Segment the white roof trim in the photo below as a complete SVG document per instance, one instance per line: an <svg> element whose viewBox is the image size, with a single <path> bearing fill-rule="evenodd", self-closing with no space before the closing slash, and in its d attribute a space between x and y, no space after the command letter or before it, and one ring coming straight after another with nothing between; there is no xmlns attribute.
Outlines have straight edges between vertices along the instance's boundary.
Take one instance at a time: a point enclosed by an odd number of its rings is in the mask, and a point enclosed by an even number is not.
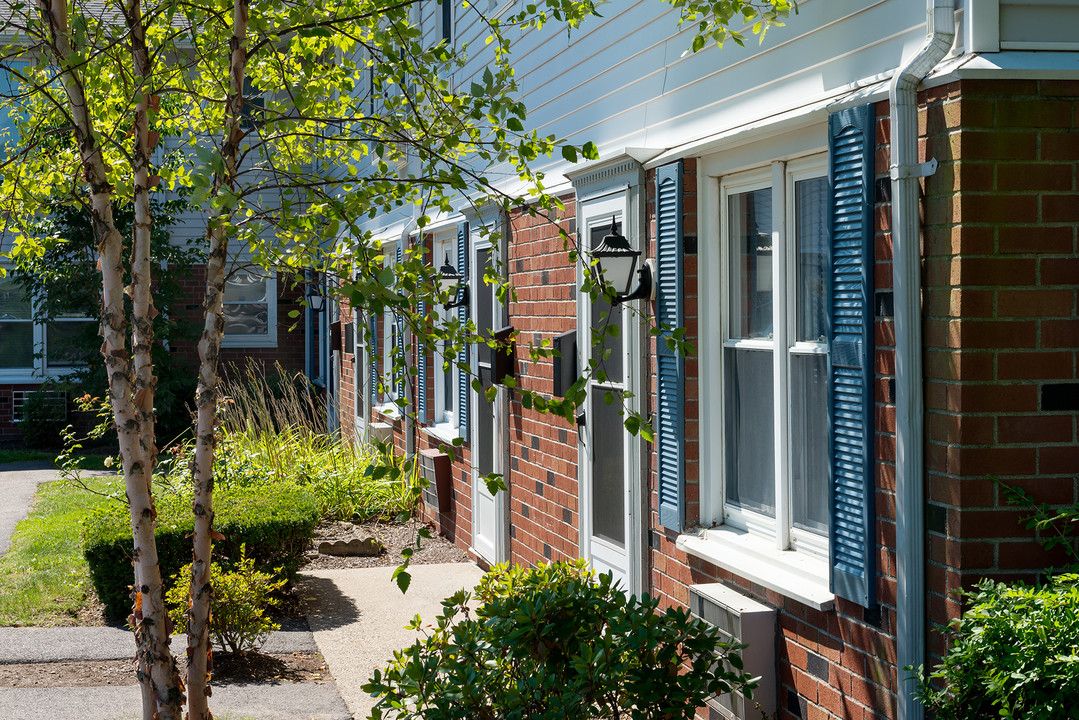
<svg viewBox="0 0 1079 720"><path fill-rule="evenodd" d="M1036 52L1018 51L976 54L955 70L959 79L970 78L1067 79L1079 78L1079 53L1043 51Z"/></svg>
<svg viewBox="0 0 1079 720"><path fill-rule="evenodd" d="M832 110L887 98L889 77L879 76L865 81L858 86L829 94L807 104L768 116L762 117L671 149L646 163L644 169L651 169L682 158L700 156L714 152L734 140L743 140L755 134L771 134L807 126L821 121Z"/></svg>

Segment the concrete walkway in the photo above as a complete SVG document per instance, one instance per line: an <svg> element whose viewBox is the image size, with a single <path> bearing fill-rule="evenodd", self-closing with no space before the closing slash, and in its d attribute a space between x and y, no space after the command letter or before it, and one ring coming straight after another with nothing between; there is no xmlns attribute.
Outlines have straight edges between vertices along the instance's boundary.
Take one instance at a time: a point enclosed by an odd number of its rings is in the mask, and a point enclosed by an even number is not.
<svg viewBox="0 0 1079 720"><path fill-rule="evenodd" d="M39 483L57 479L57 473L48 462L28 462L26 463L8 463L0 464L0 518L0 556L6 553L10 545L10 537L18 523L27 516L29 507Z"/></svg>
<svg viewBox="0 0 1079 720"><path fill-rule="evenodd" d="M262 650L269 653L321 652L336 683L292 682L215 685L210 707L218 718L265 720L349 720L366 718L375 701L360 689L376 668L383 668L394 653L421 637L419 632L404 629L417 613L430 625L442 611L441 600L461 589L474 587L483 571L467 563L411 566L412 582L408 593L403 595L391 578L393 567L303 572L300 587L307 619L288 623L271 636ZM0 720L136 720L142 716L138 685L90 687L0 688ZM132 659L135 646L128 630L108 627L0 628L0 664L22 664L67 661ZM13 527L25 516L38 484L58 477L46 464L0 464L0 554L6 552ZM175 637L172 651L182 653L187 640Z"/></svg>
<svg viewBox="0 0 1079 720"><path fill-rule="evenodd" d="M300 586L308 620L316 642L337 682L339 690L354 718L366 718L375 701L361 689L377 668L384 668L395 652L422 638L421 632L404 629L418 613L427 626L442 612L441 600L462 589L470 589L478 583L483 571L469 562L410 566L412 581L407 593L403 595L391 577L394 568L386 567L345 570L325 570L302 573L303 581Z"/></svg>

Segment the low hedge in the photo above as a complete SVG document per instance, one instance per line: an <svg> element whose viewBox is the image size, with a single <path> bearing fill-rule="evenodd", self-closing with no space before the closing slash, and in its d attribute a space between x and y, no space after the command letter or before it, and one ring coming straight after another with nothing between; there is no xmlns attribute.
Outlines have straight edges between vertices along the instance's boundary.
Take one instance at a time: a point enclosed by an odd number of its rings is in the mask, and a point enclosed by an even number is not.
<svg viewBox="0 0 1079 720"><path fill-rule="evenodd" d="M225 537L214 544L215 558L227 568L230 559L239 557L241 545L246 545L246 553L263 572L272 572L279 568L285 577L294 578L319 518L318 500L308 491L294 486L275 484L257 487L219 489L214 496L215 516L214 529ZM88 562L94 587L109 616L113 618L124 618L131 612L132 558L133 542L127 506L111 504L87 518L82 531L83 552ZM191 537L194 522L189 499L172 496L158 499L157 547L162 574L166 582L192 559Z"/></svg>

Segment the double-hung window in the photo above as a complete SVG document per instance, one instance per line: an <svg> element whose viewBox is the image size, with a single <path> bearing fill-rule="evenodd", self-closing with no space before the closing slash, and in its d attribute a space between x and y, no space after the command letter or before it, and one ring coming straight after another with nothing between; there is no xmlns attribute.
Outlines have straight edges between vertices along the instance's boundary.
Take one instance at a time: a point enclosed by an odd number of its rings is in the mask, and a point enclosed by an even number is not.
<svg viewBox="0 0 1079 720"><path fill-rule="evenodd" d="M457 411L457 382L456 353L447 352L447 342L440 341L433 358L432 372L434 383L434 424L436 429L455 435L458 422ZM438 267L448 259L451 265L455 263L455 237L435 238L433 249L433 258ZM446 310L443 306L437 305L432 310L433 319L444 324L456 316L456 309Z"/></svg>
<svg viewBox="0 0 1079 720"><path fill-rule="evenodd" d="M276 281L260 272L238 268L228 275L224 289L223 308L225 319L225 334L221 342L224 347L275 347L277 340L276 293Z"/></svg>
<svg viewBox="0 0 1079 720"><path fill-rule="evenodd" d="M25 296L22 288L18 286L12 277L8 276L0 278L0 371L33 373L35 366L35 327L32 304Z"/></svg>
<svg viewBox="0 0 1079 720"><path fill-rule="evenodd" d="M827 273L829 265L827 160L822 156L773 165L720 179L720 225L725 293L721 358L723 522L774 540L778 549L798 549L827 556L829 477L828 454L828 356Z"/></svg>
<svg viewBox="0 0 1079 720"><path fill-rule="evenodd" d="M657 344L657 482L660 526L683 533L675 541L680 548L755 583L821 610L831 606L836 596L870 607L876 598L873 354L873 272L874 106L870 104L830 113L826 128L809 125L776 135L772 141L732 145L729 152L701 158L700 221L705 240L700 247L700 515L695 516L683 477L683 431L679 399L683 371ZM679 166L657 168L657 316L677 326L679 316L681 247ZM768 162L779 147L797 155Z"/></svg>
<svg viewBox="0 0 1079 720"><path fill-rule="evenodd" d="M58 375L88 364L87 352L96 352L96 342L86 342L87 336L97 335L98 320L79 313L60 313L42 323L34 318L35 303L25 295L25 290L10 275L0 279L0 375L13 382L28 382L42 377Z"/></svg>
<svg viewBox="0 0 1079 720"><path fill-rule="evenodd" d="M403 316L391 308L386 310L383 315L381 344L382 354L381 398L384 410L394 415L398 410L397 401L405 396L405 382L407 370L404 336L405 326ZM397 266L403 260L403 248L401 242L383 244L384 262L386 267L396 270Z"/></svg>

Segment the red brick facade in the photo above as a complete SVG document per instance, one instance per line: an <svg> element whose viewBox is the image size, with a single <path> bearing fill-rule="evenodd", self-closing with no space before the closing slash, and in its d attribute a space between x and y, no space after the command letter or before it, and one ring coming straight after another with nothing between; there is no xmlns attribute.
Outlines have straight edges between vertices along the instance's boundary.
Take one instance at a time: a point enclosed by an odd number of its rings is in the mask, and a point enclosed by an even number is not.
<svg viewBox="0 0 1079 720"><path fill-rule="evenodd" d="M970 81L931 90L921 115L928 151L943 163L925 185L925 368L929 622L941 624L961 610L950 589L969 586L983 576L1032 581L1045 568L1064 565L1063 554L1043 552L1020 522L1023 511L1009 506L993 478L1028 491L1037 502L1075 503L1079 462L1077 361L1079 342L1077 228L1079 224L1079 81ZM942 652L943 640L936 633L929 639L932 652Z"/></svg>
<svg viewBox="0 0 1079 720"><path fill-rule="evenodd" d="M1079 361L1079 237L1079 83L1051 81L965 81L921 92L921 155L941 161L937 172L923 182L923 313L926 486L926 608L929 628L961 613L952 591L985 576L1031 579L1063 557L1042 552L1019 522L1021 511L1008 507L990 475L1028 490L1039 502L1070 503L1077 501ZM671 605L686 605L689 585L719 581L778 609L778 717L874 720L897 716L897 685L907 677L897 664L895 331L893 321L888 102L876 103L875 300L875 445L877 606L868 610L837 597L832 611L818 611L676 549L676 534L659 526L655 452L649 446L646 590ZM570 423L532 411L513 400L509 407L509 559L521 565L577 557L580 552L577 429ZM519 298L508 311L518 336L518 383L543 394L552 392L552 361L528 362L527 348L577 327L576 273L551 222L521 214L513 216L507 268ZM688 341L700 342L698 287L707 280L698 273L697 159L687 158L684 165L684 310ZM691 525L700 520L701 439L698 359L693 353L686 358L685 395L686 521ZM454 465L454 510L439 517L441 528L463 548L470 547L471 489L468 443ZM645 413L655 409L655 344L649 339ZM576 211L571 195L557 222L573 235ZM648 176L647 237L655 238L652 176ZM944 650L940 634L928 630L930 661ZM419 448L438 445L421 429Z"/></svg>

